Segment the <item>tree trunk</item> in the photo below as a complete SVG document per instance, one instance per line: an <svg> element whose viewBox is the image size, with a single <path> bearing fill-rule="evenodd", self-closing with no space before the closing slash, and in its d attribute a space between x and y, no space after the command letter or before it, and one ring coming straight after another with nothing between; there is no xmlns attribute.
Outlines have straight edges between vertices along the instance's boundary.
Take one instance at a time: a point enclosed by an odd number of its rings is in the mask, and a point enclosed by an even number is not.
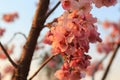
<svg viewBox="0 0 120 80"><path fill-rule="evenodd" d="M31 62L35 47L36 47L37 40L39 36L40 32L43 28L43 26L46 20L46 13L48 9L49 1L50 0L40 0L40 2L36 11L32 25L31 29L26 42L23 49L21 56L20 61L18 64L18 66L16 70L15 71L15 78L14 76L13 80L27 80L27 77L28 75Z"/></svg>

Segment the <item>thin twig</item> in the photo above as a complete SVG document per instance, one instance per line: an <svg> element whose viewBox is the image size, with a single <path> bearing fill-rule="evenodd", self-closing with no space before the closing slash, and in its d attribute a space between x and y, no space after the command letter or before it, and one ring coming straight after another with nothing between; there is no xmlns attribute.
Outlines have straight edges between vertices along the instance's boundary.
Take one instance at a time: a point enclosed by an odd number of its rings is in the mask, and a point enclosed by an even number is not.
<svg viewBox="0 0 120 80"><path fill-rule="evenodd" d="M46 18L47 19L56 8L60 5L60 1L52 8L54 9L52 9L47 13Z"/></svg>
<svg viewBox="0 0 120 80"><path fill-rule="evenodd" d="M117 52L120 46L120 44L118 44L114 52L113 53L112 57L111 58L107 67L101 80L105 80L109 72L109 71L114 59L115 59Z"/></svg>
<svg viewBox="0 0 120 80"><path fill-rule="evenodd" d="M46 64L56 56L59 54L55 54L57 55L53 55L50 57L44 62L43 63L35 73L31 76L29 80L32 80L38 73Z"/></svg>
<svg viewBox="0 0 120 80"><path fill-rule="evenodd" d="M97 71L100 64L106 59L108 55L105 55L98 63L95 67L92 75L92 80L95 80L95 74Z"/></svg>
<svg viewBox="0 0 120 80"><path fill-rule="evenodd" d="M8 44L17 36L15 35L19 35L17 34L21 35L26 39L27 39L26 35L20 32L16 32L12 37L7 43Z"/></svg>
<svg viewBox="0 0 120 80"><path fill-rule="evenodd" d="M17 64L13 61L5 49L1 42L0 41L0 45L4 53L7 57L11 64L16 68L17 68Z"/></svg>

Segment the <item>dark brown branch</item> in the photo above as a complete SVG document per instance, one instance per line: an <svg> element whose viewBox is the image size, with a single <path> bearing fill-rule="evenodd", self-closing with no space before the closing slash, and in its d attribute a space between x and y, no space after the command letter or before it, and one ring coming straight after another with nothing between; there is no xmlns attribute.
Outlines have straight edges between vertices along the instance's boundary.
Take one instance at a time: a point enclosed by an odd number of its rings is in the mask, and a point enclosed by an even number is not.
<svg viewBox="0 0 120 80"><path fill-rule="evenodd" d="M50 57L44 62L43 63L35 73L31 76L29 80L32 80L39 72L49 61L53 59L56 55L53 55Z"/></svg>
<svg viewBox="0 0 120 80"><path fill-rule="evenodd" d="M11 64L16 68L17 68L17 65L11 58L4 47L0 41L0 45L4 53L7 57Z"/></svg>
<svg viewBox="0 0 120 80"><path fill-rule="evenodd" d="M108 55L105 55L98 63L95 67L92 75L92 80L95 80L95 74L97 71L100 64L106 59Z"/></svg>
<svg viewBox="0 0 120 80"><path fill-rule="evenodd" d="M46 20L46 13L48 9L49 4L49 0L40 0L40 3L38 4L36 12L33 20L31 29L29 34L27 38L27 40L25 44L21 55L18 70L17 68L15 75L16 73L15 77L15 80L27 80L27 78L30 68L30 66L33 55L37 42L40 32L44 27L43 26Z"/></svg>
<svg viewBox="0 0 120 80"><path fill-rule="evenodd" d="M20 32L16 32L12 37L7 43L8 45L18 34L21 35L26 39L27 39L26 35Z"/></svg>
<svg viewBox="0 0 120 80"><path fill-rule="evenodd" d="M46 19L50 16L53 11L60 5L60 1L53 7L54 8L50 10L46 16Z"/></svg>
<svg viewBox="0 0 120 80"><path fill-rule="evenodd" d="M118 50L120 46L120 44L118 44L114 52L113 53L112 57L111 58L107 67L101 80L105 80L109 72L111 66L116 56Z"/></svg>

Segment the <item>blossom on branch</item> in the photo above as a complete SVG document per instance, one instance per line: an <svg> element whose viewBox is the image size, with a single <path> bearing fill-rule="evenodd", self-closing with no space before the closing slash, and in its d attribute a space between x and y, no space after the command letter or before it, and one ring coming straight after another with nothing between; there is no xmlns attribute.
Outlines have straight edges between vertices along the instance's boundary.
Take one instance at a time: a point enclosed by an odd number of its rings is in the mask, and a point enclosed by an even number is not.
<svg viewBox="0 0 120 80"><path fill-rule="evenodd" d="M81 11L76 11L70 12L70 13L66 11L63 15L59 17L57 21L54 25L47 34L44 40L44 42L52 45L52 50L53 54L59 53L60 54L64 57L64 62L68 64L69 68L65 70L65 73L63 77L61 77L65 80L75 80L75 79L71 77L78 76L76 79L77 80L81 78L82 78L82 71L83 73L89 64L90 66L90 61L88 61L92 58L90 56L85 54L85 52L88 52L89 48L89 43L101 42L101 38L98 36L100 35L97 31L97 29L95 25L93 24L96 22L96 18L93 18L91 14L85 13L84 13ZM61 80L58 75L61 74L61 70L64 73L64 70L62 69L61 68L60 73L58 71L55 73L57 78ZM65 75L68 73L69 76L68 76ZM67 78L69 77L69 79ZM66 72L67 70L67 73Z"/></svg>
<svg viewBox="0 0 120 80"><path fill-rule="evenodd" d="M9 23L12 22L19 17L17 12L13 12L15 13L11 13L5 14L3 15L3 19L4 21Z"/></svg>
<svg viewBox="0 0 120 80"><path fill-rule="evenodd" d="M94 2L95 4L97 3L93 1L91 0L60 0L62 4L63 9L65 9L65 11L61 16L57 18L52 22L49 24L50 28L50 29L45 37L44 42L50 45L52 45L52 50L53 54L61 54L64 59L64 63L61 69L57 71L56 70L55 76L60 80L78 80L84 77L85 76L85 72L87 68L90 64L90 62L91 56L90 56L85 53L88 53L89 49L89 44L91 43L100 42L102 41L100 37L99 38L100 33L97 32L97 27L98 26L94 25L97 21L97 18L94 18L90 12L92 8L92 3ZM108 6L110 6L115 4L115 2L112 4L106 4L108 3L106 2L103 3L107 3L103 5ZM100 6L101 8L101 5Z"/></svg>
<svg viewBox="0 0 120 80"><path fill-rule="evenodd" d="M93 2L95 5L95 6L99 8L104 6L109 7L110 6L114 6L117 2L117 0L93 0Z"/></svg>
<svg viewBox="0 0 120 80"><path fill-rule="evenodd" d="M113 43L119 44L120 42L120 20L117 22L113 22L107 21L103 22L103 27L108 28L112 28L112 30L111 30L109 38L111 38Z"/></svg>
<svg viewBox="0 0 120 80"><path fill-rule="evenodd" d="M102 62L101 64L97 64L100 62L98 61L94 61L96 62L91 63L91 65L87 67L87 69L86 70L88 75L91 76L96 72L99 70L103 70L104 68Z"/></svg>
<svg viewBox="0 0 120 80"><path fill-rule="evenodd" d="M3 36L4 32L5 34L5 29L0 27L0 37Z"/></svg>
<svg viewBox="0 0 120 80"><path fill-rule="evenodd" d="M93 2L90 0L61 0L63 9L73 11L74 10L78 10L83 11L89 13L91 11L92 7L91 3Z"/></svg>

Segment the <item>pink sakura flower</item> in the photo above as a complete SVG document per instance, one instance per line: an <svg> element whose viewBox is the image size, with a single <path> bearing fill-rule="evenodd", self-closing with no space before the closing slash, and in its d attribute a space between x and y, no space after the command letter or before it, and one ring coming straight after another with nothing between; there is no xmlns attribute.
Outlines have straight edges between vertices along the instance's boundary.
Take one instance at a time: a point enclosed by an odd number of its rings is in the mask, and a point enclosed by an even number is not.
<svg viewBox="0 0 120 80"><path fill-rule="evenodd" d="M82 56L74 56L70 62L69 65L70 63L70 67L76 68L80 70L85 70L87 67L88 66L90 65L90 61L88 61L92 58L88 55L83 54Z"/></svg>
<svg viewBox="0 0 120 80"><path fill-rule="evenodd" d="M10 65L8 65L4 68L4 73L6 74L15 72L14 71L14 67Z"/></svg>
<svg viewBox="0 0 120 80"><path fill-rule="evenodd" d="M93 42L92 43L97 41L101 42L101 39L99 37L99 32L98 34L97 29L94 25L95 21L96 23L96 18L93 18L91 14L83 14L83 13L78 11L74 11L74 12L68 14L67 12L67 14L63 14L63 16L61 16L60 19L58 17L58 24L56 24L54 28L53 26L50 31L47 34L44 40L44 42L51 44L52 44L53 52L55 53L59 53L67 51L68 48L72 47L72 45L76 48L73 50L80 48L81 48L86 52L88 52L89 46L89 42ZM64 15L65 17L67 18L63 18ZM66 23L63 22L65 21ZM69 25L72 24L74 25ZM88 20L87 18L88 16Z"/></svg>
<svg viewBox="0 0 120 80"><path fill-rule="evenodd" d="M101 34L97 32L97 27L94 26L94 28L90 30L90 32L89 41L93 43L97 41L101 42L102 41L101 38L97 37ZM94 39L94 37L95 37L95 38Z"/></svg>
<svg viewBox="0 0 120 80"><path fill-rule="evenodd" d="M96 23L97 19L95 18L89 13L92 7L91 0L61 0L63 8L69 11L65 11L65 13L61 16L54 22L50 23L51 26L50 30L45 37L44 42L49 44L52 45L52 49L53 53L54 54L58 53L61 54L64 59L64 63L61 69L56 72L55 75L59 80L78 80L84 77L85 76L84 73L86 69L90 64L90 61L88 61L92 58L90 56L85 54L85 52L88 52L89 48L89 43L101 42L102 41L100 37L98 36L100 35L97 31L97 27L93 24Z"/></svg>
<svg viewBox="0 0 120 80"><path fill-rule="evenodd" d="M104 28L109 28L111 24L110 22L106 20L106 21L103 22L102 25Z"/></svg>
<svg viewBox="0 0 120 80"><path fill-rule="evenodd" d="M47 43L53 46L52 47L53 54L59 53L60 54L64 57L64 63L61 69L62 70L57 71L56 74L55 74L58 79L62 80L78 80L82 78L82 71L83 73L89 64L90 66L90 61L88 61L92 58L90 56L85 54L85 52L88 52L89 48L89 43L101 42L101 38L98 36L101 35L97 32L97 28L94 25L95 21L96 23L96 18L93 18L91 14L87 13L83 13L83 11L76 11L70 12L70 13L66 11L63 15L58 18L57 22L53 22L54 26L55 27L51 27L50 31L47 34L44 40ZM76 75L76 79L75 78Z"/></svg>
<svg viewBox="0 0 120 80"><path fill-rule="evenodd" d="M90 0L61 0L63 9L72 11L75 10L81 10L88 13L88 11L89 13L92 8L91 2L93 1Z"/></svg>
<svg viewBox="0 0 120 80"><path fill-rule="evenodd" d="M5 34L5 29L0 27L0 37L3 36L4 32Z"/></svg>
<svg viewBox="0 0 120 80"><path fill-rule="evenodd" d="M93 2L95 5L95 6L99 8L103 6L109 7L110 6L114 6L117 2L117 0L93 0Z"/></svg>
<svg viewBox="0 0 120 80"><path fill-rule="evenodd" d="M92 64L88 66L86 70L87 74L90 76L92 76L94 73L96 68L96 71L104 69L103 68L103 64L100 64L98 65L99 62L97 61L92 63L90 63Z"/></svg>
<svg viewBox="0 0 120 80"><path fill-rule="evenodd" d="M77 66L78 67L71 66L70 67L69 62L67 62L69 63L65 62L62 67L61 70L56 71L55 76L60 80L78 80L84 77L85 77L85 75L84 71L81 71L80 67L79 69L80 65L79 67Z"/></svg>
<svg viewBox="0 0 120 80"><path fill-rule="evenodd" d="M97 48L98 52L103 53L101 52L105 52L107 54L113 50L114 48L114 47L113 43L109 42L104 42L106 43L101 43L97 45Z"/></svg>
<svg viewBox="0 0 120 80"><path fill-rule="evenodd" d="M11 13L5 14L3 15L3 19L4 21L10 23L8 22L13 22L15 19L19 17L17 12L13 12L15 13Z"/></svg>
<svg viewBox="0 0 120 80"><path fill-rule="evenodd" d="M82 77L80 72L76 70L72 71L72 68L70 71L70 68L65 65L63 65L64 68L60 70L56 71L55 76L60 80L78 80Z"/></svg>
<svg viewBox="0 0 120 80"><path fill-rule="evenodd" d="M118 23L116 22L105 21L104 23L103 21L103 27L110 28L111 28L111 30L109 38L111 38L113 43L118 43L116 44L120 43L120 20Z"/></svg>

